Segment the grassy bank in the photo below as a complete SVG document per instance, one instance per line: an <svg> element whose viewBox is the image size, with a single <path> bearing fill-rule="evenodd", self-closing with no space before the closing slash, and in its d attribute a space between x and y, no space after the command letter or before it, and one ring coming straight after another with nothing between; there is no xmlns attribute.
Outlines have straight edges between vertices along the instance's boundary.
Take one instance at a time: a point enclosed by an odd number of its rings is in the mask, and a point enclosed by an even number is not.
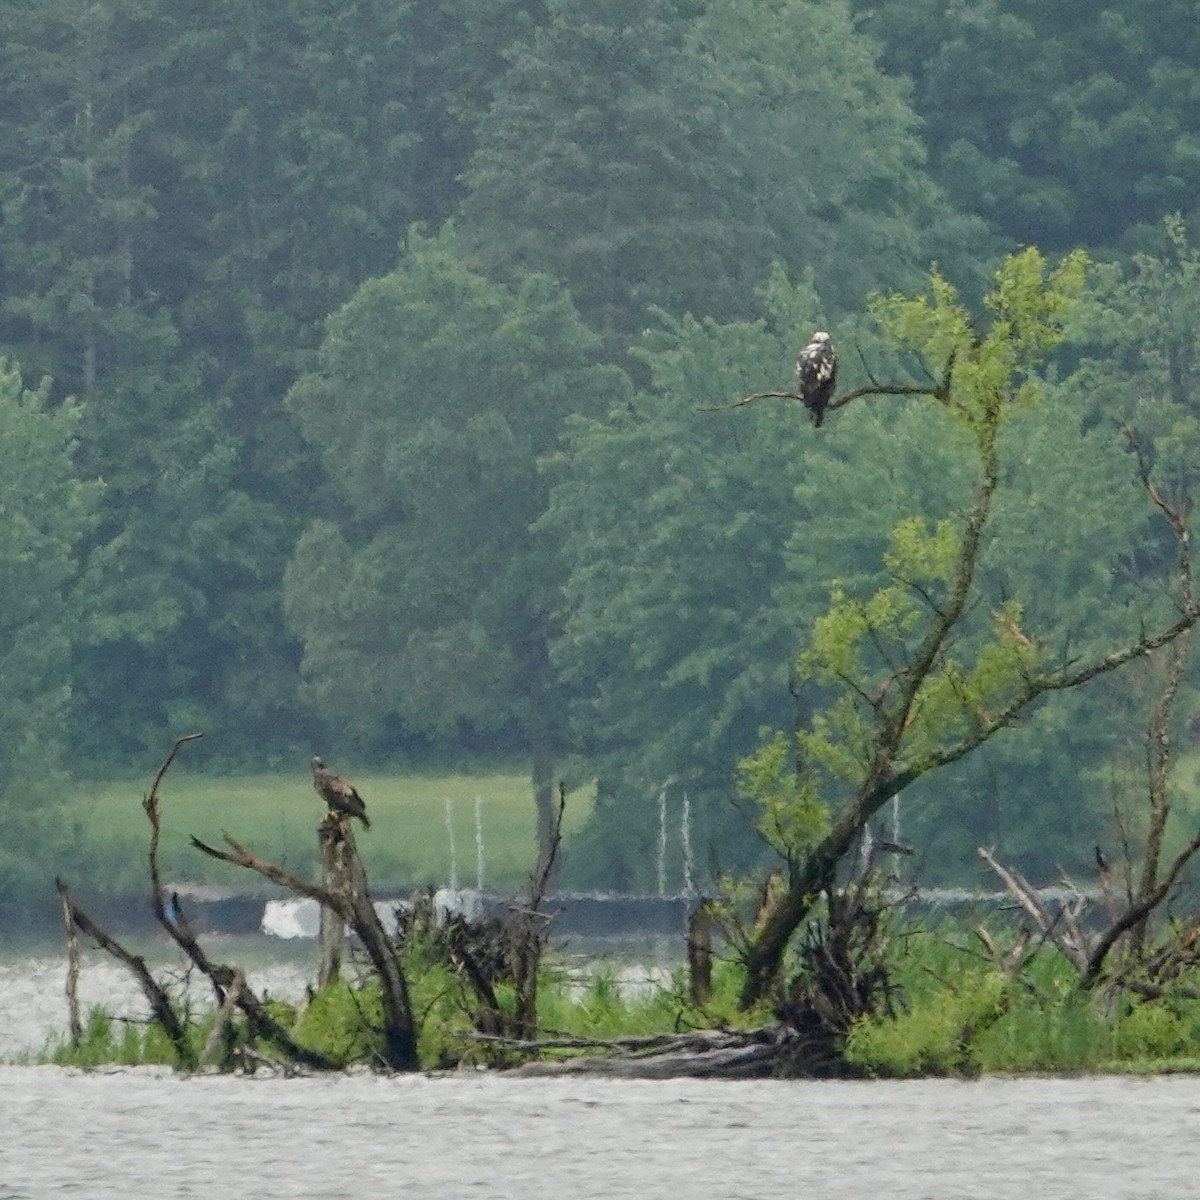
<svg viewBox="0 0 1200 1200"><path fill-rule="evenodd" d="M938 931L915 934L897 973L904 994L894 1018L860 1023L849 1036L845 1058L847 1073L876 1078L1018 1074L1200 1073L1200 1001L1107 1005L1073 990L1071 973L1051 951L1040 954L1031 971L1014 987L986 965L966 965ZM606 1039L676 1033L682 1029L758 1025L771 1019L766 1009L743 1015L735 1009L741 971L728 961L717 964L713 999L702 1010L689 1005L683 968L655 984L633 982L613 964L593 963L582 973L548 962L539 989L539 1025L557 1038ZM496 1050L469 1038L468 1002L461 978L443 966L409 960L407 964L415 1009L422 1014L419 1056L427 1070L496 1061ZM272 1010L304 1044L345 1062L371 1061L375 1036L369 1027L380 1019L375 984L356 990L341 982L305 1003L272 1002ZM174 1062L172 1047L157 1026L123 1022L101 1009L90 1013L83 1043L75 1049L56 1037L44 1053L43 1060L78 1066ZM198 1053L212 1024L211 1012L190 1030ZM551 1049L543 1057L564 1057L574 1052ZM501 989L500 1000L507 1007L513 997Z"/></svg>
<svg viewBox="0 0 1200 1200"><path fill-rule="evenodd" d="M452 871L451 834L447 827L447 800L451 806L453 841L460 884L476 883L476 797L480 799L484 886L506 889L522 886L532 868L534 853L534 811L528 776L514 772L422 774L359 772L344 768L366 801L372 827L357 840L374 884L446 883ZM168 879L218 883L251 882L243 873L207 858L190 847L189 834L219 844L223 832L294 871L307 874L316 860L315 828L323 810L305 770L288 775L261 774L221 778L190 774L175 768L160 788L164 826L159 860ZM77 784L71 799L71 819L87 856L88 883L109 892L135 891L144 885L148 825L140 802L150 782L143 778ZM591 804L591 790L582 789L569 795L565 821L567 836L585 820Z"/></svg>

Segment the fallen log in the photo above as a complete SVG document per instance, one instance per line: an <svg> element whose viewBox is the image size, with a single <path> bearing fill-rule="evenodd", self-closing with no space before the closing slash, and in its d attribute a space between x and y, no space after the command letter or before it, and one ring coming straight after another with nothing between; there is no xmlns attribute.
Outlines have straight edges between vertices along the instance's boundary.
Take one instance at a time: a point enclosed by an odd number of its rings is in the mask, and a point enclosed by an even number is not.
<svg viewBox="0 0 1200 1200"><path fill-rule="evenodd" d="M514 1051L541 1055L549 1050L579 1050L583 1052L569 1058L551 1059L539 1058L511 1068L506 1073L522 1076L589 1075L613 1078L659 1080L677 1078L726 1079L803 1078L827 1077L838 1069L830 1063L823 1040L810 1040L788 1025L778 1024L743 1030L704 1030L672 1035L604 1040L580 1038L550 1038L527 1041L472 1035L475 1040L501 1042Z"/></svg>

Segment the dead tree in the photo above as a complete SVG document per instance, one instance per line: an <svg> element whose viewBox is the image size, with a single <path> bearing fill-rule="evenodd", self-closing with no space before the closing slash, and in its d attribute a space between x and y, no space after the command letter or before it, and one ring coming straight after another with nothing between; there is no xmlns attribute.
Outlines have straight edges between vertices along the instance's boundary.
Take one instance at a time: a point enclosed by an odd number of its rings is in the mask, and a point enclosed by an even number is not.
<svg viewBox="0 0 1200 1200"><path fill-rule="evenodd" d="M321 866L321 886L328 892L347 892L352 886L350 873L352 860L358 862L356 850L353 854L346 853L354 838L350 829L331 815L318 824L318 843ZM346 936L346 920L336 908L322 904L319 910L318 950L319 954L318 987L323 988L340 976Z"/></svg>
<svg viewBox="0 0 1200 1200"><path fill-rule="evenodd" d="M154 977L147 966L144 958L129 951L92 919L75 902L67 885L60 880L55 881L69 930L77 930L87 936L129 970L145 997L153 1019L162 1029L171 1043L179 1066L189 1070L194 1064L194 1056L189 1042L185 1023L177 1012L166 990ZM72 1036L77 1045L82 1032L76 1010L72 1015Z"/></svg>
<svg viewBox="0 0 1200 1200"><path fill-rule="evenodd" d="M710 1001L712 989L713 942L713 910L711 902L705 898L701 898L688 915L686 941L689 999L694 1007L701 1008Z"/></svg>
<svg viewBox="0 0 1200 1200"><path fill-rule="evenodd" d="M199 942L175 898L169 898L162 882L158 859L161 824L159 789L162 781L182 746L204 735L197 733L177 738L156 774L150 790L143 800L143 807L151 826L148 860L153 911L157 921L188 959L210 981L219 1009L224 1009L230 993L235 993L233 1002L245 1017L249 1037L267 1041L290 1061L307 1068L322 1070L336 1069L342 1065L319 1052L299 1044L247 985L240 970L228 965L213 962ZM173 901L168 912L168 898Z"/></svg>
<svg viewBox="0 0 1200 1200"><path fill-rule="evenodd" d="M55 879L67 940L67 972L65 991L68 1007L69 1032L72 1045L77 1048L82 1041L83 1033L78 996L78 982L80 970L80 949L73 903L63 881Z"/></svg>
<svg viewBox="0 0 1200 1200"><path fill-rule="evenodd" d="M1090 895L1069 878L1060 879L1069 896L1058 904L1047 900L1022 874L998 861L991 850L980 847L978 853L1016 900L1027 922L1076 969L1079 989L1089 992L1103 985L1112 995L1127 990L1148 999L1161 997L1183 973L1200 962L1200 910L1155 931L1152 922L1165 905L1192 859L1200 850L1199 831L1168 861L1164 863L1164 835L1170 812L1168 792L1171 764L1171 718L1190 654L1191 628L1157 651L1163 662L1162 683L1151 710L1144 740L1146 769L1145 828L1140 847L1134 850L1124 817L1118 812L1124 850L1116 869L1124 879L1119 891L1114 864L1096 847L1096 887ZM1149 459L1129 425L1121 428L1135 456L1143 489L1171 530L1176 544L1177 607L1185 613L1195 609L1188 525L1190 501L1168 499L1152 480ZM1095 897L1103 908L1103 922L1096 924Z"/></svg>
<svg viewBox="0 0 1200 1200"><path fill-rule="evenodd" d="M387 1070L410 1071L418 1068L416 1028L407 985L396 951L375 910L366 886L366 875L344 820L333 816L330 820L329 838L338 843L337 852L346 856L348 865L342 886L333 890L309 883L271 862L257 856L226 834L224 840L228 849L218 849L192 836L192 845L209 856L256 872L298 895L312 899L334 910L351 928L362 944L379 979L383 1023L380 1062Z"/></svg>
<svg viewBox="0 0 1200 1200"><path fill-rule="evenodd" d="M204 735L197 733L176 737L142 802L151 829L147 856L153 915L169 937L212 986L218 1006L217 1024L199 1059L196 1055L186 1019L178 1012L166 989L156 980L141 956L131 953L80 908L62 881L56 881L68 928L80 931L129 969L146 998L153 1020L164 1030L174 1050L177 1066L188 1071L213 1060L218 1042L225 1039L228 1051L232 1050L232 1018L235 1007L244 1015L247 1039L265 1041L289 1063L312 1069L337 1069L342 1065L321 1053L301 1045L256 996L239 969L212 961L197 939L175 896L169 896L162 882L158 859L161 828L159 787L182 746ZM222 1061L225 1066L233 1061L229 1052ZM244 1045L238 1049L244 1054L250 1050Z"/></svg>
<svg viewBox="0 0 1200 1200"><path fill-rule="evenodd" d="M547 895L562 840L562 826L566 800L565 786L560 783L558 804L545 847L531 879L528 902L512 906L503 917L485 916L475 921L453 915L433 938L435 953L443 953L472 996L471 1021L477 1033L496 1039L494 1045L528 1045L537 1033L538 979L554 914L545 910ZM506 1011L499 1000L496 988L501 982L511 985L514 999L511 1013ZM423 919L420 910L414 910L409 916L410 928Z"/></svg>
<svg viewBox="0 0 1200 1200"><path fill-rule="evenodd" d="M147 856L153 913L159 925L212 986L217 1004L216 1024L197 1060L185 1020L178 1014L166 990L154 979L143 958L129 952L78 908L65 883L57 882L69 936L78 929L129 968L147 999L154 1020L164 1029L174 1048L178 1065L187 1069L213 1062L219 1043L227 1043L223 1062L229 1063L235 1050L248 1062L264 1060L251 1044L265 1041L289 1065L321 1070L340 1069L344 1064L298 1042L250 988L241 969L213 961L198 940L176 897L168 894L161 877L158 855L161 832L160 786L182 746L204 735L197 733L176 737L142 802L151 829ZM371 903L365 872L345 820L333 813L321 823L322 854L330 866L323 886L314 885L257 856L226 835L227 851L211 847L193 837L192 844L210 856L251 869L302 896L316 900L356 933L369 955L380 981L383 1015L381 1064L391 1070L411 1070L417 1067L416 1033L406 982L395 951ZM246 1044L237 1046L233 1020L235 1011L243 1014ZM72 1011L72 1036L77 1040L78 1016Z"/></svg>

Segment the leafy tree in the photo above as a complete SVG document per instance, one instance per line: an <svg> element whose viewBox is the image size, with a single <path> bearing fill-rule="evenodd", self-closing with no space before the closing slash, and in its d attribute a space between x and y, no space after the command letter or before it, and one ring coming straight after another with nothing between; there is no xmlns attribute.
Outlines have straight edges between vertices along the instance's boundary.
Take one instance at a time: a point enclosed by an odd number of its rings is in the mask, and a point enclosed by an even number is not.
<svg viewBox="0 0 1200 1200"><path fill-rule="evenodd" d="M980 213L1009 239L1055 248L1114 245L1134 226L1155 221L1174 209L1191 210L1200 177L1196 68L1200 47L1193 9L1181 0L1104 4L1083 9L1010 0L950 7L927 0L908 0L898 5L855 4L866 29L883 44L885 69L913 80L913 105L924 122L932 172L961 210Z"/></svg>
<svg viewBox="0 0 1200 1200"><path fill-rule="evenodd" d="M471 251L489 270L545 270L568 283L585 317L617 350L642 331L652 306L730 321L753 311L753 290L775 258L798 277L811 267L833 312L851 311L870 287L896 286L912 278L931 254L969 275L962 247L980 241L982 226L954 215L924 175L923 155L902 87L877 71L874 45L857 34L845 3L779 0L766 4L719 0L696 12L665 2L597 6L584 0L553 0L548 19L514 48L490 110L480 124L463 206L462 233Z"/></svg>
<svg viewBox="0 0 1200 1200"><path fill-rule="evenodd" d="M413 133L410 167L413 218L438 225L451 215L465 194L463 174L475 145L477 128L490 107L496 85L508 68L507 51L516 40L528 37L533 28L547 19L543 0L431 0L410 6L405 23L413 62L411 94L406 125Z"/></svg>
<svg viewBox="0 0 1200 1200"><path fill-rule="evenodd" d="M156 65L151 22L143 6L131 0L100 5L71 0L54 0L44 5L7 4L4 45L0 50L0 85L6 116L0 136L0 269L4 273L0 339L31 369L52 373L60 391L87 398L108 366L145 365L144 345L159 355L171 333L138 271L139 248L151 235L155 217L152 185L145 175L139 149L150 118L149 79Z"/></svg>
<svg viewBox="0 0 1200 1200"><path fill-rule="evenodd" d="M766 827L789 866L785 889L747 944L744 1003L755 1003L769 985L794 934L823 894L835 893L838 869L874 814L911 783L970 754L1008 727L1047 693L1076 688L1169 642L1200 619L1200 607L1187 596L1128 623L1122 639L1083 659L1044 637L1016 592L990 594L980 555L1008 480L1012 420L1040 396L1036 370L1063 337L1064 315L1082 287L1084 266L1078 254L1050 272L1038 253L1029 250L1004 261L987 300L988 326L978 332L952 288L935 273L926 296L883 298L875 310L894 338L939 371L925 392L945 412L946 434L971 455L977 477L959 517L910 516L893 525L883 557L888 579L866 593L834 583L827 609L814 620L795 666L797 676L819 690L808 711L790 733L795 752L773 792L788 795L792 818ZM779 762L772 739L743 767L761 779L771 762ZM888 393L892 388L870 385L862 394Z"/></svg>
<svg viewBox="0 0 1200 1200"><path fill-rule="evenodd" d="M298 740L295 710L297 679L289 642L281 627L278 597L264 577L286 521L271 505L251 497L239 484L237 447L226 422L226 406L203 394L199 381L166 372L160 380L108 381L82 406L78 460L107 483L98 519L84 544L86 605L75 655L72 738L79 761L120 765L150 752L175 730L203 728L218 736L221 750L229 760Z"/></svg>
<svg viewBox="0 0 1200 1200"><path fill-rule="evenodd" d="M146 4L81 5L69 0L42 6L14 5L0 64L0 77L15 116L0 134L0 255L6 292L0 338L37 369L54 375L57 397L72 391L80 402L77 458L81 472L106 480L97 520L79 551L87 562L87 606L75 642L71 748L81 761L123 763L184 723L229 733L227 753L294 736L296 678L269 581L272 550L281 575L287 524L263 501L249 499L248 456L232 422L233 406L215 395L204 350L180 335L189 297L199 281L197 243L206 215L184 183L187 173L170 123L187 42L176 24Z"/></svg>
<svg viewBox="0 0 1200 1200"><path fill-rule="evenodd" d="M566 445L548 466L553 488L542 527L562 542L569 571L562 597L562 631L553 646L553 657L575 701L576 742L599 783L595 813L568 867L581 884L648 888L653 884L657 816L653 798L666 786L674 809L686 790L696 819L695 844L706 862L715 855L723 868L740 865L755 848L751 823L728 810L730 763L787 697L786 654L792 643L789 625L773 598L787 576L778 528L802 525L808 510L796 501L793 489L809 465L806 440L793 412L761 406L740 422L699 408L779 382L794 352L788 337L795 326L810 328L817 302L810 287L793 288L779 271L772 278L769 318L752 324L665 317L635 351L651 382L632 405L570 420Z"/></svg>
<svg viewBox="0 0 1200 1200"><path fill-rule="evenodd" d="M696 821L695 842L703 867L736 868L762 856L749 803L737 795L732 765L779 712L792 706L787 661L835 578L845 589L866 594L886 583L886 530L916 513L931 522L968 502L972 482L959 437L941 429L925 398L863 398L814 436L800 407L771 401L710 413L733 397L787 385L797 338L825 322L810 286L793 286L777 271L762 296L766 317L756 325L665 320L637 351L651 382L632 407L571 423L567 449L555 463L548 524L563 540L570 571L564 592L563 631L553 654L576 698L579 742L601 784L596 810L571 870L592 872L584 882L649 886L654 882L657 809L652 799L667 785L673 809L686 789ZM1141 507L1129 505L1125 455L1106 425L1065 437L1082 419L1069 399L1052 390L1044 401L1012 416L1005 488L997 499L979 570L990 595L1028 594L1027 611L1046 637L1079 650L1098 647L1121 609L1110 581L1113 545L1126 546L1142 520ZM1109 723L1066 702L1044 710L962 766L950 767L904 793L903 830L928 856L927 876L943 882L977 879L975 847L982 838L1031 870L1059 853L1086 814L1098 836L1109 816L1091 768L1107 761ZM869 382L852 346L879 372L902 377L907 363L889 356L868 324L835 326L846 387ZM1051 807L1040 802L1050 792L1064 801Z"/></svg>
<svg viewBox="0 0 1200 1200"><path fill-rule="evenodd" d="M304 672L320 712L339 729L371 730L394 745L396 729L471 736L494 749L520 748L532 762L542 848L551 834L554 766L563 748L562 699L547 653L558 561L553 542L530 531L544 506L546 486L536 463L555 443L566 413L593 410L623 393L624 376L595 364L595 338L583 327L563 290L543 276L531 276L513 291L472 272L453 251L450 238L428 239L415 232L397 270L365 285L330 320L318 371L302 378L289 393L288 407L320 457L344 504L341 519L311 525L296 550L284 584L288 618L305 645Z"/></svg>
<svg viewBox="0 0 1200 1200"><path fill-rule="evenodd" d="M968 207L956 213L929 176L918 122L905 82L879 68L880 47L860 31L848 0L712 0L688 31L688 43L702 63L707 85L722 98L727 114L726 146L742 186L735 211L766 239L766 252L797 276L811 269L825 303L837 315L856 312L869 291L916 284L924 264L932 260L963 285L981 286L985 282L977 265L987 244L985 230ZM718 315L716 309L701 307L694 311Z"/></svg>
<svg viewBox="0 0 1200 1200"><path fill-rule="evenodd" d="M514 274L544 270L569 284L584 317L606 338L626 339L643 324L648 306L727 315L767 264L761 248L750 243L746 214L738 212L738 185L731 161L720 153L727 136L722 102L704 78L702 64L683 47L684 23L668 0L635 3L629 0L598 6L585 0L550 0L547 20L511 51L511 63L478 130L478 142L466 176L470 191L462 206L462 232L468 249L488 268Z"/></svg>
<svg viewBox="0 0 1200 1200"><path fill-rule="evenodd" d="M62 827L60 760L63 718L70 693L70 653L77 626L76 547L92 521L99 488L78 478L71 458L80 412L73 404L50 405L48 381L35 390L24 387L18 367L0 358L0 508L5 516L0 531L0 675L5 680L6 702L0 715L0 863L0 910L28 901L27 888L44 883L45 859L29 857L30 845L43 846L54 858L61 858L69 844L69 832Z"/></svg>

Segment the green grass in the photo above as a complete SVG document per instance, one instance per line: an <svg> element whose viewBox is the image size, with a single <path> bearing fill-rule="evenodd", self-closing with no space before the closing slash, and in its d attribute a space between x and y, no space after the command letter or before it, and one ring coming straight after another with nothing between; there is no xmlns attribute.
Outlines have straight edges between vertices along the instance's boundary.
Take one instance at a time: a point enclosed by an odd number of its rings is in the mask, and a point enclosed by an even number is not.
<svg viewBox="0 0 1200 1200"><path fill-rule="evenodd" d="M451 801L459 883L467 886L476 883L475 797L481 797L485 887L518 888L527 880L534 862L534 811L528 775L509 772L482 774L410 774L359 772L341 767L365 798L372 826L357 837L373 886L448 882L452 868L446 817L447 800ZM316 861L316 826L323 810L306 770L290 775L205 776L172 769L159 789L163 829L159 855L167 880L221 883L252 882L246 873L207 858L189 845L189 834L218 845L226 832L250 849L298 873L309 875ZM145 885L149 826L141 805L149 779L77 783L72 797L73 819L86 852L87 882L111 892L137 889ZM564 824L566 837L583 823L591 806L590 788L569 794Z"/></svg>
<svg viewBox="0 0 1200 1200"><path fill-rule="evenodd" d="M1103 997L1078 992L1076 971L1053 950L1042 948L1018 979L1007 983L990 964L973 954L967 932L947 923L943 928L918 932L906 941L906 950L897 958L895 976L905 995L903 1011L895 1018L862 1021L849 1034L846 1059L869 1074L891 1076L962 1074L1194 1071L1200 1049L1200 1003L1182 996L1165 1002L1102 1004Z"/></svg>

